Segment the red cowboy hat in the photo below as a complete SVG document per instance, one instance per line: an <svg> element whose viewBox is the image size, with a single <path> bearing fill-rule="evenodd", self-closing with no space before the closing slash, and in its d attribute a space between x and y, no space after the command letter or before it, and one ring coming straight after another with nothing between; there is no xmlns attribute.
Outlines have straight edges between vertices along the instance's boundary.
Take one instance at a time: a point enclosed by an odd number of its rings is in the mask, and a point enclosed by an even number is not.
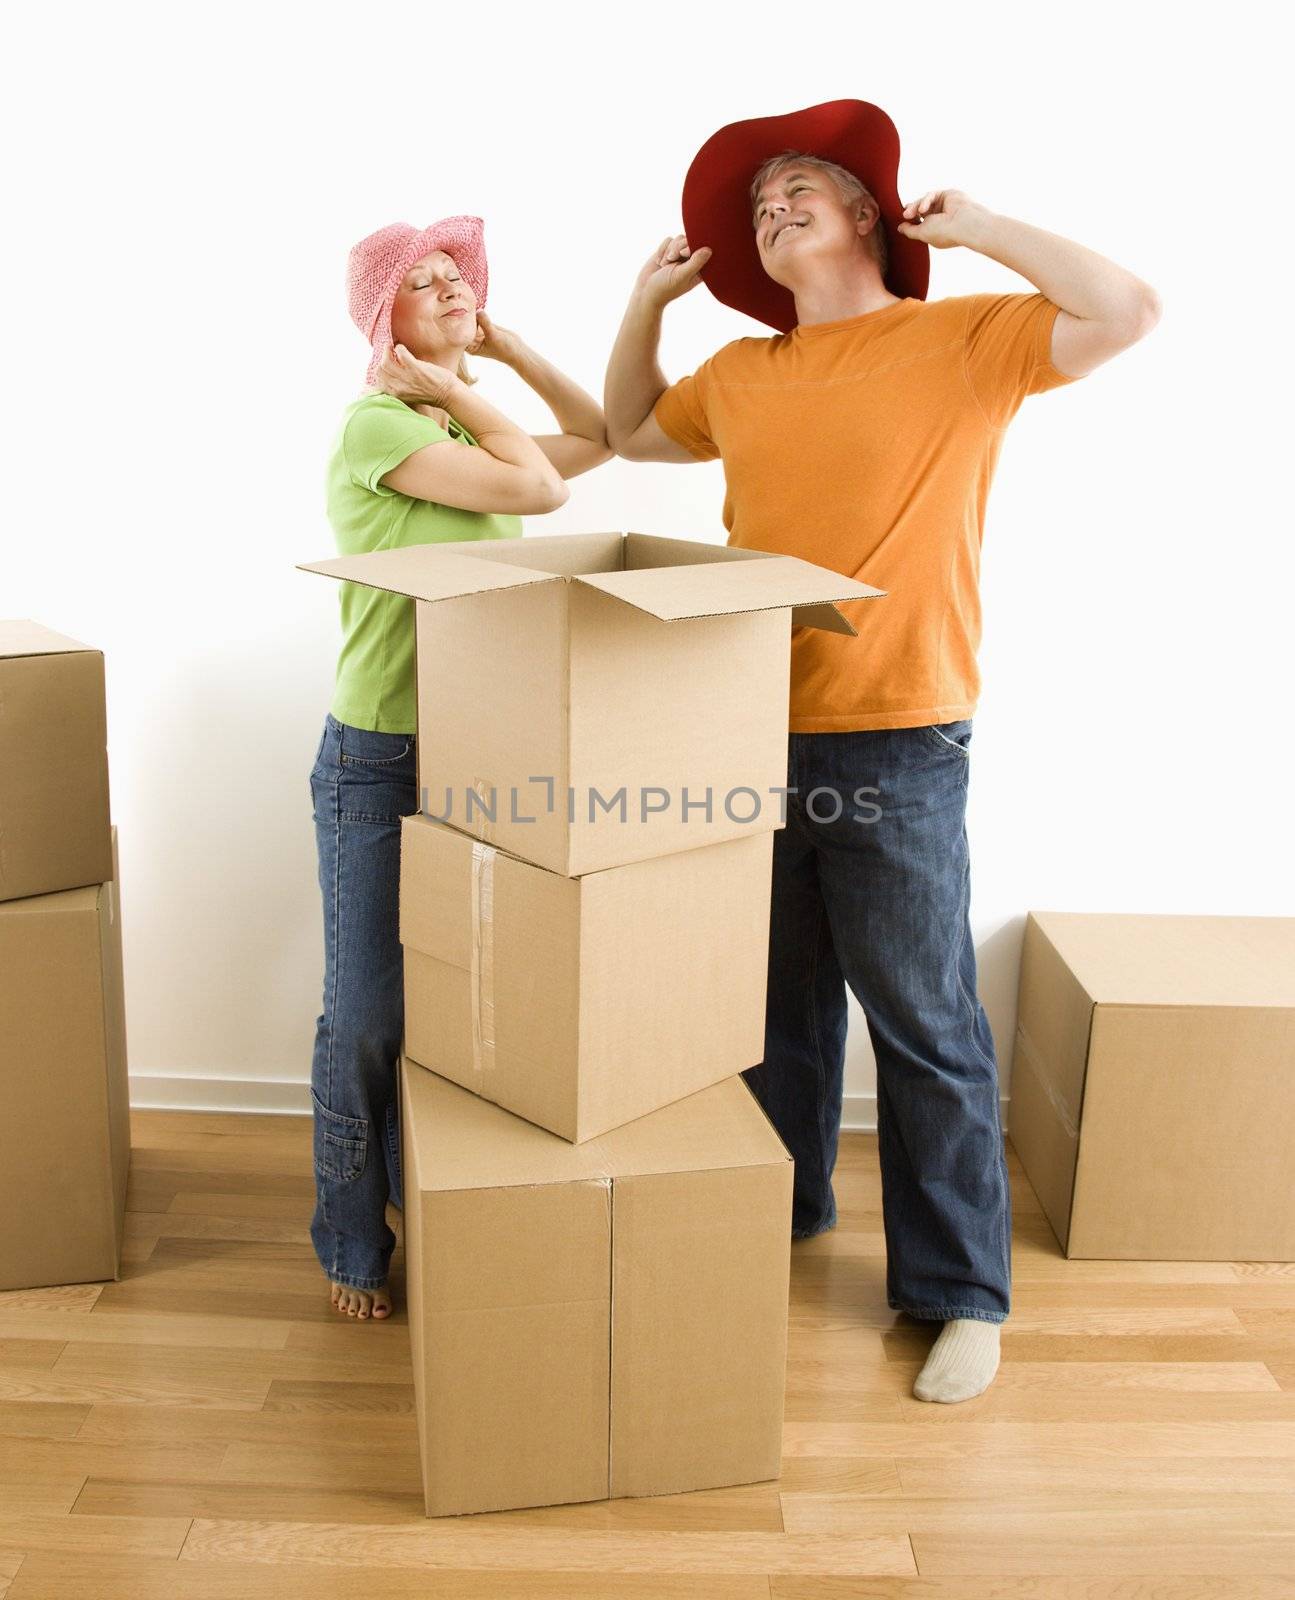
<svg viewBox="0 0 1295 1600"><path fill-rule="evenodd" d="M754 174L766 159L789 149L835 162L859 178L876 199L885 228L888 253L886 288L900 297L926 298L929 280L929 246L898 231L903 209L896 190L900 140L894 124L881 108L864 101L843 98L787 114L731 123L712 135L700 149L686 174L682 204L684 231L692 250L709 245L713 254L699 275L718 300L785 333L797 325L793 294L766 274L756 249L749 193Z"/></svg>

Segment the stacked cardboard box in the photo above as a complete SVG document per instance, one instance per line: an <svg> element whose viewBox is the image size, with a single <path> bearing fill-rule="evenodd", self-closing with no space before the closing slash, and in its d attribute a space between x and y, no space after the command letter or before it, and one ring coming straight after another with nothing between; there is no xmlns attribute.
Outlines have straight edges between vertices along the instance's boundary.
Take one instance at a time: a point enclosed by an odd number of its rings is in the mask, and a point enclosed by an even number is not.
<svg viewBox="0 0 1295 1600"><path fill-rule="evenodd" d="M772 835L784 818L791 625L855 632L834 604L880 592L791 558L637 534L592 535L413 548L321 561L306 569L412 596L416 603L420 814L404 821L400 926L406 961L406 1053L401 1072L406 1259L427 1514L432 1515L714 1487L776 1476L780 1455L790 1231L791 1160L738 1074L762 1057Z"/></svg>
<svg viewBox="0 0 1295 1600"><path fill-rule="evenodd" d="M119 1273L129 1152L129 1120L115 834L109 821L103 657L100 653L29 621L0 621L0 1090L7 1113L0 1142L0 1290L117 1278Z"/></svg>

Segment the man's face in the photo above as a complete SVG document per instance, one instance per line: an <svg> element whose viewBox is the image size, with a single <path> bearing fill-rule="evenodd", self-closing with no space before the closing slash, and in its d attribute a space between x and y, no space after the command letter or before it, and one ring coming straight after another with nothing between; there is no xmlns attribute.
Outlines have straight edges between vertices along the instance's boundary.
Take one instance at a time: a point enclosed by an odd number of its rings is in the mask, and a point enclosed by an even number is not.
<svg viewBox="0 0 1295 1600"><path fill-rule="evenodd" d="M774 173L763 185L755 201L753 216L757 249L763 268L772 279L787 286L803 280L806 269L815 262L857 249L860 228L858 210L844 200L834 180L824 171L792 162Z"/></svg>

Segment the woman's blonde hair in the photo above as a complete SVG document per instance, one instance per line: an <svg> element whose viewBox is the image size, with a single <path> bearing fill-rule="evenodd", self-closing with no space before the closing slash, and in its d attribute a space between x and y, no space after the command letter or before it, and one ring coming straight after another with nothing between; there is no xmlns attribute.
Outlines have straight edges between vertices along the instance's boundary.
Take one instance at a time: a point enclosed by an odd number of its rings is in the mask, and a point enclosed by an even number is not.
<svg viewBox="0 0 1295 1600"><path fill-rule="evenodd" d="M795 163L819 169L833 179L842 197L848 204L855 205L864 197L878 204L871 192L855 175L839 164L794 150L787 150L767 159L755 174L751 184L750 195L753 211L764 184L787 165ZM877 220L868 237L880 272L884 278L888 265L888 251L884 225L879 206Z"/></svg>

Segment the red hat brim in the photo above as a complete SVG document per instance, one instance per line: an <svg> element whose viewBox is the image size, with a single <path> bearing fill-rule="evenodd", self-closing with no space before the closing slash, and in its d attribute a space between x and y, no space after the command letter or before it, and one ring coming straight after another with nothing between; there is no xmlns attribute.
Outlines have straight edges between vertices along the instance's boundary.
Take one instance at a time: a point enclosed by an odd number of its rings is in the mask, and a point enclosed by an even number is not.
<svg viewBox="0 0 1295 1600"><path fill-rule="evenodd" d="M785 333L796 326L795 301L790 291L767 276L756 249L749 190L754 175L766 158L789 149L835 162L858 177L876 198L885 227L888 259L885 287L898 296L925 299L929 284L929 246L897 231L903 212L896 185L900 150L898 133L888 114L869 102L850 99L828 102L788 114L736 122L723 127L706 141L692 162L685 179L682 206L684 233L692 250L708 245L713 252L700 276L721 302Z"/></svg>

